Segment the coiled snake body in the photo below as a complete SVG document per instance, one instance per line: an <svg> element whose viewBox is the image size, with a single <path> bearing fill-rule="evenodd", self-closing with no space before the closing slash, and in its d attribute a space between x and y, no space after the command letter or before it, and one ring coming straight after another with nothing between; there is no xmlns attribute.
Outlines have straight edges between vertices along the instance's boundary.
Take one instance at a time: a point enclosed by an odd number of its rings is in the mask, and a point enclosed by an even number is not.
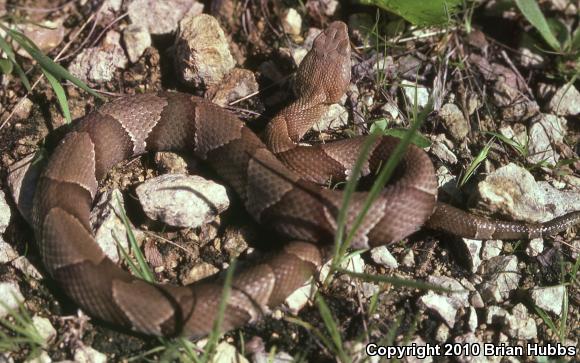
<svg viewBox="0 0 580 363"><path fill-rule="evenodd" d="M251 216L291 240L280 252L264 262L236 272L222 328L228 330L258 319L267 309L282 303L287 295L302 285L322 262L318 245L331 242L335 233L337 213L342 202L342 192L322 189L317 183L345 178L359 154L364 138L356 138L313 147L298 146L298 141L329 106L339 100L350 81L350 48L346 25L335 21L317 38L297 73L298 99L278 114L267 127L264 143L232 114L203 99L180 93L165 92L121 98L107 104L78 121L55 150L39 180L34 200L33 223L43 261L50 274L73 300L87 313L102 320L146 334L200 336L207 334L216 315L222 290L221 282L205 281L188 286L149 284L125 272L108 259L96 244L89 221L89 214L99 181L113 165L127 158L153 150L193 150L196 157L205 161L237 192ZM523 238L555 232L578 221L580 213L570 214L543 225L508 222L500 223L477 217L436 201L437 186L432 163L422 150L411 145L401 161L402 175L386 188L372 206L354 238L354 247L376 246L401 239L417 230L429 219L428 225L459 235L477 238ZM373 144L363 171L367 174L387 159L397 143L396 139L384 137ZM347 213L347 229L360 212L366 193L358 192L354 196Z"/></svg>

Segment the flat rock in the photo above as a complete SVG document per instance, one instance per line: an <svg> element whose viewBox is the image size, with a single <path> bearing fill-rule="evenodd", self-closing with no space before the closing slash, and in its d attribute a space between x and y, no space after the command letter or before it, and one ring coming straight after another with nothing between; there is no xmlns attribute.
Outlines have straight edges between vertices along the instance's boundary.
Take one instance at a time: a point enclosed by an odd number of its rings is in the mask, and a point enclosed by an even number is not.
<svg viewBox="0 0 580 363"><path fill-rule="evenodd" d="M110 22L114 21L118 15L118 13L121 9L123 0L103 0L100 11L102 16L101 23L106 25Z"/></svg>
<svg viewBox="0 0 580 363"><path fill-rule="evenodd" d="M375 248L371 249L370 253L371 255L371 259L376 263L383 266L394 269L398 268L398 263L394 256L390 252L387 247L383 245Z"/></svg>
<svg viewBox="0 0 580 363"><path fill-rule="evenodd" d="M214 103L222 106L228 106L231 102L239 100L251 95L258 93L259 87L254 74L252 71L245 69L235 68L231 70L217 86L217 89L213 92L214 94L211 98Z"/></svg>
<svg viewBox="0 0 580 363"><path fill-rule="evenodd" d="M533 318L529 316L527 309L523 304L520 303L514 306L511 313L505 309L497 306L491 306L487 309L485 318L486 324L494 324L502 326L502 331L512 338L528 340L533 339L537 337L537 329L536 324Z"/></svg>
<svg viewBox="0 0 580 363"><path fill-rule="evenodd" d="M24 97L17 103L13 111L13 118L16 120L24 120L28 118L29 117L32 110L33 105L34 105L31 99L27 97ZM0 109L2 109L2 106L0 106Z"/></svg>
<svg viewBox="0 0 580 363"><path fill-rule="evenodd" d="M132 63L136 63L143 54L147 48L151 46L151 37L149 33L145 27L141 25L132 24L127 27L123 32L123 39L129 60Z"/></svg>
<svg viewBox="0 0 580 363"><path fill-rule="evenodd" d="M485 307L485 304L481 295L478 291L474 291L470 293L470 297L469 301L471 306L477 309L479 309Z"/></svg>
<svg viewBox="0 0 580 363"><path fill-rule="evenodd" d="M26 276L38 280L42 280L44 277L36 267L32 264L30 262L26 256L20 256L15 259L11 261L11 265L22 272Z"/></svg>
<svg viewBox="0 0 580 363"><path fill-rule="evenodd" d="M407 100L410 105L411 110L415 104L415 98L417 98L417 107L420 109L424 108L428 103L430 91L429 89L419 84L414 83L406 80L402 80L401 84L403 92Z"/></svg>
<svg viewBox="0 0 580 363"><path fill-rule="evenodd" d="M62 43L65 35L65 28L63 25L64 18L60 18L53 20L44 20L37 23L35 22L23 22L18 25L19 30L26 36L45 54L49 52ZM17 53L30 59L32 57L22 48L18 47Z"/></svg>
<svg viewBox="0 0 580 363"><path fill-rule="evenodd" d="M447 103L440 109L439 114L444 124L449 131L452 137L456 140L463 140L468 134L470 129L468 121L465 118L463 113L457 105L451 103Z"/></svg>
<svg viewBox="0 0 580 363"><path fill-rule="evenodd" d="M397 68L397 72L405 79L400 83L413 87L415 83L411 82L407 82L406 80L415 80L418 75L420 75L419 71L422 66L422 61L416 57L412 55L408 54L398 59L396 64ZM411 104L415 101L410 100ZM406 86L403 90L405 91Z"/></svg>
<svg viewBox="0 0 580 363"><path fill-rule="evenodd" d="M533 122L529 128L528 135L528 155L527 160L531 163L546 163L550 165L555 165L559 159L558 153L554 150L553 145L563 142L563 139L566 133L565 131L566 119L554 115L544 114Z"/></svg>
<svg viewBox="0 0 580 363"><path fill-rule="evenodd" d="M136 192L145 213L150 218L172 226L195 228L211 221L230 206L225 187L214 182L198 176L167 174L146 181L136 188Z"/></svg>
<svg viewBox="0 0 580 363"><path fill-rule="evenodd" d="M365 264L363 259L358 253L341 262L340 268L351 272L358 273L363 273ZM319 281L324 281L328 275L332 261L329 261L324 264L320 270L319 277Z"/></svg>
<svg viewBox="0 0 580 363"><path fill-rule="evenodd" d="M211 264L206 262L201 262L194 265L186 275L181 279L182 285L188 285L207 277L215 274L219 272L217 268Z"/></svg>
<svg viewBox="0 0 580 363"><path fill-rule="evenodd" d="M6 308L14 310L18 309L20 304L24 302L24 298L20 291L17 282L0 282L0 299L3 303L3 305L0 305L0 318L4 318L8 313Z"/></svg>
<svg viewBox="0 0 580 363"><path fill-rule="evenodd" d="M215 17L205 14L194 16L187 16L181 20L175 47L176 54L175 61L176 71L183 82L196 87L207 87L218 84L235 66L235 61L231 54L225 34Z"/></svg>
<svg viewBox="0 0 580 363"><path fill-rule="evenodd" d="M296 290L287 297L284 302L287 307L289 312L295 315L299 313L306 305L313 301L314 296L315 296L318 289L317 285L314 281L314 279L309 279L305 284Z"/></svg>
<svg viewBox="0 0 580 363"><path fill-rule="evenodd" d="M6 201L6 197L3 191L1 189L0 192L0 235L4 233L9 223L11 216L11 211L9 206Z"/></svg>
<svg viewBox="0 0 580 363"><path fill-rule="evenodd" d="M27 222L31 225L32 217L32 211L33 197L40 174L46 163L46 158L42 158L35 162L35 155L32 154L18 161L9 167L7 182L14 201L16 201L16 205L20 213Z"/></svg>
<svg viewBox="0 0 580 363"><path fill-rule="evenodd" d="M434 362L434 356L428 353L430 353L431 352L426 352L425 357L421 358L415 355L407 355L403 357L402 362L407 363L417 363L421 362L430 363ZM416 337L407 343L411 346L424 347L427 345L427 344L423 338L419 336L416 336Z"/></svg>
<svg viewBox="0 0 580 363"><path fill-rule="evenodd" d="M539 255L543 252L544 248L544 242L542 238L534 238L529 241L526 247L525 251L527 255L531 257L535 257Z"/></svg>
<svg viewBox="0 0 580 363"><path fill-rule="evenodd" d="M164 151L155 153L154 159L158 170L162 173L171 174L188 174L188 170L190 167L195 169L196 163L194 159L186 160L183 156L173 152L168 151Z"/></svg>
<svg viewBox="0 0 580 363"><path fill-rule="evenodd" d="M524 96L522 92L522 86L517 77L512 71L494 63L494 72L499 69L507 76L502 76L498 78L494 84L493 101L501 110L501 116L503 120L510 122L526 120L538 114L540 110L539 105L534 101Z"/></svg>
<svg viewBox="0 0 580 363"><path fill-rule="evenodd" d="M105 254L114 262L119 262L122 256L120 246L126 251L130 251L130 245L127 228L121 218L122 212L125 208L123 198L121 192L117 189L113 189L105 192L98 198L90 215L90 221L95 230L95 239ZM129 227L139 244L144 238L144 233L137 229L129 220Z"/></svg>
<svg viewBox="0 0 580 363"><path fill-rule="evenodd" d="M520 47L519 49L521 57L520 56L522 66L525 68L539 67L545 64L545 58L538 53L527 47Z"/></svg>
<svg viewBox="0 0 580 363"><path fill-rule="evenodd" d="M8 263L12 261L18 257L18 253L13 249L11 245L4 241L3 241L1 237L0 238L0 264L3 264Z"/></svg>
<svg viewBox="0 0 580 363"><path fill-rule="evenodd" d="M477 314L475 307L471 306L469 308L469 315L467 324L469 331L474 332L475 332L479 324Z"/></svg>
<svg viewBox="0 0 580 363"><path fill-rule="evenodd" d="M287 353L283 351L279 352L266 351L266 347L264 342L262 338L258 336L253 336L250 340L246 342L245 346L245 350L246 354L252 357L252 363L288 363L293 362L296 360Z"/></svg>
<svg viewBox="0 0 580 363"><path fill-rule="evenodd" d="M300 35L301 31L302 23L302 18L298 12L294 8L290 8L285 10L281 19L282 25L284 32L292 36L296 36Z"/></svg>
<svg viewBox="0 0 580 363"><path fill-rule="evenodd" d="M547 211L553 215L554 217L563 215L571 212L580 210L580 191L575 189L567 190L561 190L556 188L546 181L539 181L538 184L539 189L543 191Z"/></svg>
<svg viewBox="0 0 580 363"><path fill-rule="evenodd" d="M23 361L25 363L50 363L53 361L52 360L47 352L43 350L42 350L37 354L36 354Z"/></svg>
<svg viewBox="0 0 580 363"><path fill-rule="evenodd" d="M457 314L459 309L464 308L468 306L469 291L459 282L451 278L444 276L430 276L427 281L431 284L439 286L454 291L447 293L435 293L434 291L430 291L419 299L419 304L428 309L435 312L439 316L440 316L447 325L452 329L458 319Z"/></svg>
<svg viewBox="0 0 580 363"><path fill-rule="evenodd" d="M534 319L529 316L527 309L522 303L519 303L513 307L511 314L507 316L507 329L506 333L511 337L517 339L529 340L537 338L537 327Z"/></svg>
<svg viewBox="0 0 580 363"><path fill-rule="evenodd" d="M91 347L82 345L76 349L74 353L74 361L77 363L107 363L107 356Z"/></svg>
<svg viewBox="0 0 580 363"><path fill-rule="evenodd" d="M481 259L484 260L488 260L494 257L499 256L503 249L503 241L499 240L487 240L486 242L485 240L481 253Z"/></svg>
<svg viewBox="0 0 580 363"><path fill-rule="evenodd" d="M339 104L334 104L329 107L326 113L322 116L320 120L313 125L313 129L320 132L323 132L331 130L337 130L346 127L348 124L348 120L349 114L345 107Z"/></svg>
<svg viewBox="0 0 580 363"><path fill-rule="evenodd" d="M439 325L435 333L434 337L437 342L442 343L446 342L449 339L450 329L445 323Z"/></svg>
<svg viewBox="0 0 580 363"><path fill-rule="evenodd" d="M213 356L211 362L238 363L250 363L243 355L238 352L234 346L224 341L219 343L216 348Z"/></svg>
<svg viewBox="0 0 580 363"><path fill-rule="evenodd" d="M447 164L451 164L452 165L457 164L458 160L457 156L453 153L445 143L438 141L434 141L429 150L433 154L441 160Z"/></svg>
<svg viewBox="0 0 580 363"><path fill-rule="evenodd" d="M75 58L68 68L69 72L81 80L99 83L111 81L114 77L117 69L122 69L126 67L128 60L120 43L121 35L115 31L109 31L106 36L101 46L83 49Z"/></svg>
<svg viewBox="0 0 580 363"><path fill-rule="evenodd" d="M474 273L476 272L481 264L480 253L482 246L483 242L480 240L476 240L464 238L460 238L464 245L466 253L467 251L466 257L468 265L467 267Z"/></svg>
<svg viewBox="0 0 580 363"><path fill-rule="evenodd" d="M511 291L517 289L519 285L520 275L518 268L518 261L516 256L512 255L508 256L497 256L485 261L482 265L482 275L486 276L486 280L480 285L479 290L484 300L498 303L503 301L509 297Z"/></svg>
<svg viewBox="0 0 580 363"><path fill-rule="evenodd" d="M556 91L556 92L550 101L548 106L550 111L559 116L572 116L580 114L580 93L574 85L566 84Z"/></svg>
<svg viewBox="0 0 580 363"><path fill-rule="evenodd" d="M402 259L401 264L406 267L414 267L415 265L415 257L414 253L412 249L408 249L410 250L404 255Z"/></svg>
<svg viewBox="0 0 580 363"><path fill-rule="evenodd" d="M179 21L183 19L186 15L193 16L201 14L203 10L203 4L199 2L191 0L166 0L162 1L150 0L132 0L127 7L128 14L132 24L140 26L148 30L149 34L160 35L172 33L177 30Z"/></svg>
<svg viewBox="0 0 580 363"><path fill-rule="evenodd" d="M531 173L525 169L514 164L510 163L487 175L485 179L478 184L477 189L477 206L494 213L497 213L518 220L533 222L543 221L551 219L552 215L546 212L544 193L539 187Z"/></svg>
<svg viewBox="0 0 580 363"><path fill-rule="evenodd" d="M239 257L244 251L248 250L248 240L254 231L248 228L243 228L231 227L227 226L224 234L221 240L221 246L222 250L227 252L230 258L235 257Z"/></svg>
<svg viewBox="0 0 580 363"><path fill-rule="evenodd" d="M38 332L44 343L43 346L47 347L46 346L55 340L57 334L56 330L52 325L49 319L36 315L32 317L32 323L36 330Z"/></svg>
<svg viewBox="0 0 580 363"><path fill-rule="evenodd" d="M537 287L532 289L530 294L532 299L537 306L558 316L561 316L562 310L562 302L564 298L565 291L565 287L562 285L555 285L557 286L543 287Z"/></svg>

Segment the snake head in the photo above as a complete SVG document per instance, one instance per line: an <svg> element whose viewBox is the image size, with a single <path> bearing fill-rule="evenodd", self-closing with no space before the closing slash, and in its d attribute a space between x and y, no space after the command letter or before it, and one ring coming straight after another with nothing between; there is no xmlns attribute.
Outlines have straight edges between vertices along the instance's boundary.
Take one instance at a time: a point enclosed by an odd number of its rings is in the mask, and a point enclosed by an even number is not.
<svg viewBox="0 0 580 363"><path fill-rule="evenodd" d="M347 25L340 21L335 21L328 26L324 31L320 33L314 41L312 49L306 56L300 65L296 77L296 89L299 97L310 98L316 97L319 102L329 104L338 102L346 90L350 82L351 74L351 51ZM319 100L322 95L324 100Z"/></svg>

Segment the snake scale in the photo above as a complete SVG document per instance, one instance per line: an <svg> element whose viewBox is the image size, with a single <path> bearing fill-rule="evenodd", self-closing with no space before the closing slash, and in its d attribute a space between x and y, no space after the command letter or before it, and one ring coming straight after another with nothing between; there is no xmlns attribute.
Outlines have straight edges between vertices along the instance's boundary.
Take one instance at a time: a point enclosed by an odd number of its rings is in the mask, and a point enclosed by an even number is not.
<svg viewBox="0 0 580 363"><path fill-rule="evenodd" d="M123 270L106 257L94 240L89 215L99 182L113 165L125 159L151 151L170 150L188 150L212 167L237 193L250 215L258 222L273 229L288 241L280 251L264 261L235 272L222 328L227 331L256 320L304 283L323 262L320 246L333 240L343 195L341 191L322 188L318 185L329 180L344 180L358 156L365 139L361 137L313 146L299 146L298 142L316 120L326 112L330 105L339 101L350 81L350 46L346 24L334 21L317 37L311 50L300 65L296 78L298 98L277 114L267 126L263 141L232 114L204 99L177 92L163 92L123 97L108 103L77 121L55 149L39 179L33 203L33 225L43 262L50 275L85 312L101 320L149 335L201 337L211 330L222 292L222 280L206 280L186 286L146 283ZM579 221L580 212L574 212L544 224L493 221L475 216L436 201L437 185L433 166L426 153L414 146L409 146L399 166L400 175L384 189L355 234L353 246L359 248L378 246L402 239L425 225L457 235L481 239L496 238L528 238L557 232ZM372 172L388 159L399 139L382 137L374 143L363 169L364 175ZM367 194L356 191L347 211L347 229L360 212Z"/></svg>

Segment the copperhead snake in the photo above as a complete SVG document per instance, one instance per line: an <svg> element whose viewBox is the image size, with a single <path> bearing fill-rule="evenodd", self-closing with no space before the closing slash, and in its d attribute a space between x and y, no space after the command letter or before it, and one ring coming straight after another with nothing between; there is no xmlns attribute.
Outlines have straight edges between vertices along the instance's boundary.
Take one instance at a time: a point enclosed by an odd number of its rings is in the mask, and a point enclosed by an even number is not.
<svg viewBox="0 0 580 363"><path fill-rule="evenodd" d="M298 142L312 125L324 114L330 105L339 101L350 81L350 46L346 24L334 21L316 39L312 49L300 65L296 78L298 98L274 117L267 127L263 141L232 114L204 99L176 92L163 92L123 97L109 103L77 121L52 154L39 180L34 198L33 225L43 262L51 276L85 312L104 321L142 333L151 335L200 337L210 332L223 290L220 281L207 280L187 286L150 284L134 277L120 268L105 256L95 242L88 218L99 182L113 165L128 158L155 150L192 150L196 157L208 163L237 193L251 216L290 241L281 251L265 261L236 272L221 329L229 330L257 319L305 282L323 262L318 245L331 243L336 229L336 217L342 201L342 191L324 189L318 185L327 181L345 179L360 151L364 138L354 138L316 146L299 146ZM574 212L544 224L496 221L474 216L448 205L437 202L437 185L433 166L425 152L411 145L400 162L401 175L384 189L355 235L353 247L362 248L382 245L404 238L424 225L462 236L481 239L529 238L558 232L580 220L580 212ZM389 137L383 137L374 143L364 168L365 175L376 170L390 155L399 140ZM366 193L356 192L347 212L347 228L360 212Z"/></svg>

